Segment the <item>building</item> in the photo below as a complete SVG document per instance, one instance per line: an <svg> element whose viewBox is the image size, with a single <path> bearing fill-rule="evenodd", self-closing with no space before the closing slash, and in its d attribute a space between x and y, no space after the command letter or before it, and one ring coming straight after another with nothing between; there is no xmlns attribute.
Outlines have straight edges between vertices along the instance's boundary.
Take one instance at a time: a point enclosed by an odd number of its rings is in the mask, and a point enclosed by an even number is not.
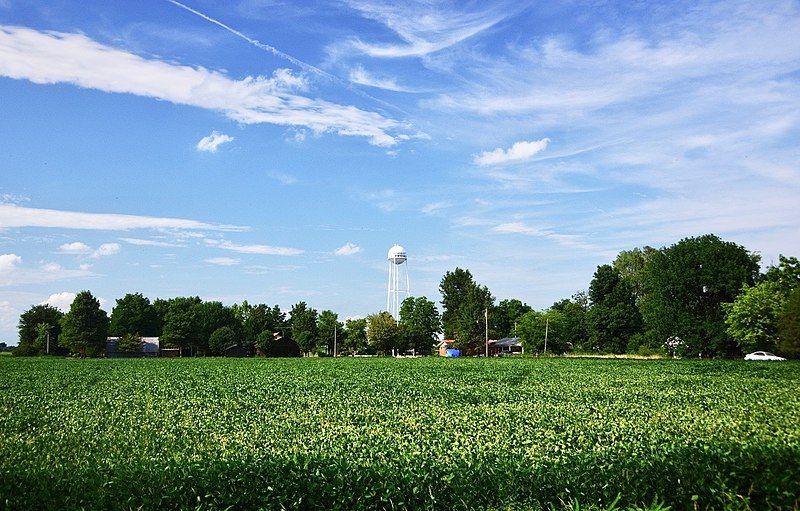
<svg viewBox="0 0 800 511"><path fill-rule="evenodd" d="M239 344L235 344L225 348L223 351L223 357L248 357L250 354L248 350L244 347Z"/></svg>
<svg viewBox="0 0 800 511"><path fill-rule="evenodd" d="M502 339L495 341L491 347L491 352L495 355L524 354L524 348L519 337L507 337Z"/></svg>

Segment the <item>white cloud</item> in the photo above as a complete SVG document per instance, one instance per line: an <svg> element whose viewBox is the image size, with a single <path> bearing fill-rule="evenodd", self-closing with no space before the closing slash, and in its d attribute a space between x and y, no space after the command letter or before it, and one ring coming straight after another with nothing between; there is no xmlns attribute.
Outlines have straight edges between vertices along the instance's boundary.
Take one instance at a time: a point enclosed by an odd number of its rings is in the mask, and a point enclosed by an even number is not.
<svg viewBox="0 0 800 511"><path fill-rule="evenodd" d="M354 83L371 87L398 92L416 92L408 88L399 85L394 79L385 77L378 77L369 72L360 65L359 65L350 70L349 76L349 80Z"/></svg>
<svg viewBox="0 0 800 511"><path fill-rule="evenodd" d="M124 237L122 238L118 238L122 241L129 244L137 246L145 246L168 247L180 247L185 246L180 244L154 240L145 239Z"/></svg>
<svg viewBox="0 0 800 511"><path fill-rule="evenodd" d="M196 147L198 151L215 153L220 145L233 141L234 137L214 131L209 136L204 137L197 143Z"/></svg>
<svg viewBox="0 0 800 511"><path fill-rule="evenodd" d="M116 243L106 243L100 245L96 251L92 255L92 257L96 258L104 256L108 256L117 254L120 250L120 245Z"/></svg>
<svg viewBox="0 0 800 511"><path fill-rule="evenodd" d="M515 222L503 223L495 226L492 230L495 232L507 234L520 234L530 236L535 236L551 240L560 245L572 248L577 248L595 251L600 250L597 246L588 242L584 241L584 236L575 234L565 234L557 233L549 229L539 229L522 222Z"/></svg>
<svg viewBox="0 0 800 511"><path fill-rule="evenodd" d="M349 242L344 245L336 249L334 253L338 256L350 256L361 252L361 247L355 244Z"/></svg>
<svg viewBox="0 0 800 511"><path fill-rule="evenodd" d="M59 252L67 254L87 254L92 252L91 247L81 242L72 242L70 243L62 244L59 248Z"/></svg>
<svg viewBox="0 0 800 511"><path fill-rule="evenodd" d="M164 229L197 229L221 231L243 231L245 227L205 223L187 219L165 218L119 214L112 214L90 213L31 208L8 204L0 204L0 228L19 227L39 227L96 230Z"/></svg>
<svg viewBox="0 0 800 511"><path fill-rule="evenodd" d="M546 148L550 142L550 138L542 138L544 139L533 141L520 141L515 143L508 149L497 148L492 151L487 151L475 156L473 160L475 164L480 166L497 165L528 160Z"/></svg>
<svg viewBox="0 0 800 511"><path fill-rule="evenodd" d="M18 265L22 263L22 258L15 254L2 254L0 257L0 274L4 274L9 273L15 269Z"/></svg>
<svg viewBox="0 0 800 511"><path fill-rule="evenodd" d="M43 301L40 305L48 304L59 309L63 312L68 312L70 307L76 296L76 293L70 292L61 292L59 293L51 294L47 299Z"/></svg>
<svg viewBox="0 0 800 511"><path fill-rule="evenodd" d="M258 76L235 80L220 72L146 58L99 43L79 33L43 32L23 27L1 26L0 31L0 76L31 81L40 84L69 83L80 87L116 93L127 93L222 112L231 119L244 124L265 123L288 126L303 126L316 133L335 133L340 135L366 137L373 145L390 146L397 144L396 132L403 131L407 125L377 113L299 95L296 91L303 88L305 80L284 69L277 70L271 77Z"/></svg>
<svg viewBox="0 0 800 511"><path fill-rule="evenodd" d="M424 214L429 215L441 210L451 207L452 203L444 201L430 203L422 207L420 211Z"/></svg>
<svg viewBox="0 0 800 511"><path fill-rule="evenodd" d="M214 257L203 260L206 262L214 265L225 266L230 266L239 264L240 260L238 259L226 257Z"/></svg>
<svg viewBox="0 0 800 511"><path fill-rule="evenodd" d="M290 256L302 254L303 250L289 247L285 247L265 245L256 244L250 245L239 245L226 240L222 240L206 239L205 242L209 245L218 248L232 251L240 253L266 255Z"/></svg>
<svg viewBox="0 0 800 511"><path fill-rule="evenodd" d="M285 173L273 172L268 174L270 178L271 178L285 185L292 185L297 183L298 179L295 177Z"/></svg>

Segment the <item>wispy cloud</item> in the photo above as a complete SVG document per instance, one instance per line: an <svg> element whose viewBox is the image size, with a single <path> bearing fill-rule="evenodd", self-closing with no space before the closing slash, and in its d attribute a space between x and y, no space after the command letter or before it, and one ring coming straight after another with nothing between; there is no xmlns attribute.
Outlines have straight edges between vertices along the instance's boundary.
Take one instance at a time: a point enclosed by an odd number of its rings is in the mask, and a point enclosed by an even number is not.
<svg viewBox="0 0 800 511"><path fill-rule="evenodd" d="M213 153L217 152L219 146L223 144L228 143L234 140L234 137L215 131L213 131L210 135L206 136L199 140L196 146L197 150L203 152L209 152Z"/></svg>
<svg viewBox="0 0 800 511"><path fill-rule="evenodd" d="M286 173L272 172L267 175L273 179L284 185L292 185L297 183L299 181L296 177Z"/></svg>
<svg viewBox="0 0 800 511"><path fill-rule="evenodd" d="M177 229L223 231L244 231L246 227L218 224L212 224L185 219L116 214L93 213L31 208L6 204L0 204L0 228L33 227L96 230L168 229Z"/></svg>
<svg viewBox="0 0 800 511"><path fill-rule="evenodd" d="M497 148L492 151L487 151L475 156L473 160L475 164L480 166L499 165L509 163L519 162L528 160L545 149L551 141L548 137L543 139L534 141L520 141L515 143L508 149Z"/></svg>
<svg viewBox="0 0 800 511"><path fill-rule="evenodd" d="M4 254L0 256L0 286L18 286L30 284L36 284L68 279L91 276L94 274L87 269L67 269L56 263L50 262L41 262L38 267L31 267L23 265L23 258L15 254Z"/></svg>
<svg viewBox="0 0 800 511"><path fill-rule="evenodd" d="M207 245L226 250L247 254L271 255L284 256L292 256L301 254L305 251L296 248L276 246L258 244L244 245L236 244L226 240L206 239L205 241Z"/></svg>
<svg viewBox="0 0 800 511"><path fill-rule="evenodd" d="M118 238L122 241L131 245L138 246L170 247L180 247L185 246L177 243L173 243L156 240L122 237L124 238Z"/></svg>
<svg viewBox="0 0 800 511"><path fill-rule="evenodd" d="M222 112L228 117L243 124L265 123L290 126L303 126L317 133L335 133L340 135L366 137L371 144L387 147L397 144L396 134L408 128L404 124L374 112L303 96L296 93L303 80L287 70L278 70L270 77L248 77L241 80L234 80L220 72L146 58L96 42L82 34L38 31L29 28L0 26L0 76L26 80L41 84L68 83L81 87L109 92L133 94Z"/></svg>
<svg viewBox="0 0 800 511"><path fill-rule="evenodd" d="M230 266L237 265L241 262L239 259L227 257L214 257L203 260L210 264L221 266Z"/></svg>
<svg viewBox="0 0 800 511"><path fill-rule="evenodd" d="M369 72L363 67L363 66L359 65L350 70L349 77L350 81L357 84L397 92L411 93L416 92L415 90L399 85L395 79L386 77L379 77Z"/></svg>
<svg viewBox="0 0 800 511"><path fill-rule="evenodd" d="M584 236L575 234L564 234L555 232L548 228L542 229L531 226L523 222L515 222L503 223L495 226L492 230L497 233L512 234L518 234L541 237L551 240L560 245L573 248L578 248L593 251L598 251L600 247L586 241Z"/></svg>
<svg viewBox="0 0 800 511"><path fill-rule="evenodd" d="M422 207L420 211L424 214L429 215L441 210L446 209L452 207L452 203L445 201L436 202L430 203Z"/></svg>
<svg viewBox="0 0 800 511"><path fill-rule="evenodd" d="M97 249L93 249L88 245L82 242L72 242L70 243L62 244L59 248L59 252L64 254L87 255L92 258L96 258L118 254L121 248L119 244L115 243L105 243L100 245Z"/></svg>
<svg viewBox="0 0 800 511"><path fill-rule="evenodd" d="M353 243L349 242L344 245L340 247L335 250L334 254L338 256L349 256L354 255L362 251L361 247Z"/></svg>

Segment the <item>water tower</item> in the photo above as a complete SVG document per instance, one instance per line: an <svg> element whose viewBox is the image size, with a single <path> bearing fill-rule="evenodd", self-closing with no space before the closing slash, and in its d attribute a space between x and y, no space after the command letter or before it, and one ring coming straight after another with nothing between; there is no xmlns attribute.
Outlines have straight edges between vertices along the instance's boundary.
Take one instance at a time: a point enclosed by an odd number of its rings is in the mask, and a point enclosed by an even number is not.
<svg viewBox="0 0 800 511"><path fill-rule="evenodd" d="M405 250L402 246L395 244L388 251L388 260L389 278L387 294L387 311L398 321L399 317L400 306L403 300L410 295L410 284L407 267L407 255Z"/></svg>

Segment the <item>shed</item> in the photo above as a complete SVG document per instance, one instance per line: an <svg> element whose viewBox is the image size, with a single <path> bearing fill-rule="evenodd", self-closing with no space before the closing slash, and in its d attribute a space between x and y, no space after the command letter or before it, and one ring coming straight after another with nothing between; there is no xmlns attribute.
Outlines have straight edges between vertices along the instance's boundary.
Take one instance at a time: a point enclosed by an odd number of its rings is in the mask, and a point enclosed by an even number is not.
<svg viewBox="0 0 800 511"><path fill-rule="evenodd" d="M498 354L520 354L524 353L524 348L519 337L507 337L494 342L494 351Z"/></svg>
<svg viewBox="0 0 800 511"><path fill-rule="evenodd" d="M246 357L250 354L248 350L244 347L239 344L236 344L229 346L223 350L223 356L228 357Z"/></svg>

